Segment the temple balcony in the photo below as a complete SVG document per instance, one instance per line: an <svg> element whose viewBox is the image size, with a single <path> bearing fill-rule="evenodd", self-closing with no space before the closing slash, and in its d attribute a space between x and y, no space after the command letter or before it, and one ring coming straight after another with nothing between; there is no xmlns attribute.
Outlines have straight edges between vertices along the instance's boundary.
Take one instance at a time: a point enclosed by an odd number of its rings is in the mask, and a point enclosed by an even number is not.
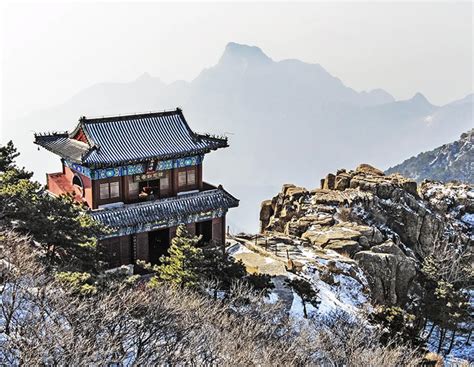
<svg viewBox="0 0 474 367"><path fill-rule="evenodd" d="M111 229L111 233L107 236L127 235L159 229L172 227L180 224L193 223L223 216L229 208L238 206L239 200L234 197L222 188L222 186L216 187L206 183L201 191L198 190L178 193L177 196L161 199L128 204L120 203L114 203L96 210L91 211L92 217L96 220L107 226Z"/></svg>

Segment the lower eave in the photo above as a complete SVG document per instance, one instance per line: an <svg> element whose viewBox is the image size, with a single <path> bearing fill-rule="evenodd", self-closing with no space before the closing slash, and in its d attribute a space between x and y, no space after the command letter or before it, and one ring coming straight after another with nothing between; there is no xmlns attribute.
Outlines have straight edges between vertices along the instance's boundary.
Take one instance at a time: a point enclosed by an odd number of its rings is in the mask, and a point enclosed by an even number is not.
<svg viewBox="0 0 474 367"><path fill-rule="evenodd" d="M91 211L91 217L109 228L111 232L101 237L103 238L127 235L176 226L180 224L185 224L202 221L224 216L229 208L237 207L240 201L221 188L216 189L148 202L133 204L125 204L121 207Z"/></svg>

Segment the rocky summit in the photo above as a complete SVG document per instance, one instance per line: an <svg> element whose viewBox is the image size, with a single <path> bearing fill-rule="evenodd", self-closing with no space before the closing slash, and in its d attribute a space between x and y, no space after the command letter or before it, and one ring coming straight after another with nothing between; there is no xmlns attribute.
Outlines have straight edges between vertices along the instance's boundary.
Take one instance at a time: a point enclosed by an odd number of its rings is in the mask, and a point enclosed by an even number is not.
<svg viewBox="0 0 474 367"><path fill-rule="evenodd" d="M335 253L353 262L362 269L368 280L372 301L388 305L401 305L421 290L417 279L422 260L432 252L436 244L448 243L453 246L471 246L474 242L474 189L471 185L455 183L442 184L438 182L424 181L418 185L416 181L395 174L385 175L381 170L366 164L361 164L354 170L339 169L335 174L331 173L321 180L321 188L310 190L290 184L283 185L281 192L273 198L262 203L260 214L261 234L268 240L277 237L279 242L293 243L324 256Z"/></svg>

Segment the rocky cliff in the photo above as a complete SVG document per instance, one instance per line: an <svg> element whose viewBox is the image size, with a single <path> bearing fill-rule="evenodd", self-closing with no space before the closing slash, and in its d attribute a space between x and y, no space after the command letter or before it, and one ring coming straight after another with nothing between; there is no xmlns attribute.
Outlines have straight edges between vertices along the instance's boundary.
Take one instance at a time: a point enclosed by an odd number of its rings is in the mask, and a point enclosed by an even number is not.
<svg viewBox="0 0 474 367"><path fill-rule="evenodd" d="M459 139L451 143L446 144L431 151L421 153L415 157L406 160L402 163L387 170L386 173L399 173L405 176L414 178L418 181L426 179L439 180L445 182L455 180L465 182L474 183L474 129L473 129L461 135Z"/></svg>
<svg viewBox="0 0 474 367"><path fill-rule="evenodd" d="M470 185L453 183L447 184L425 181L419 185L415 181L396 174L386 175L376 168L363 164L352 171L340 170L333 174L328 174L321 182L321 188L311 190L293 185L284 185L280 193L273 198L262 203L260 215L261 232L265 238L279 237L290 243L296 241L301 246L317 251L320 255L337 253L341 256L356 263L363 271L368 280L372 300L382 304L399 305L420 291L417 276L422 259L432 252L436 243L449 243L453 246L469 246L473 244L474 190Z"/></svg>

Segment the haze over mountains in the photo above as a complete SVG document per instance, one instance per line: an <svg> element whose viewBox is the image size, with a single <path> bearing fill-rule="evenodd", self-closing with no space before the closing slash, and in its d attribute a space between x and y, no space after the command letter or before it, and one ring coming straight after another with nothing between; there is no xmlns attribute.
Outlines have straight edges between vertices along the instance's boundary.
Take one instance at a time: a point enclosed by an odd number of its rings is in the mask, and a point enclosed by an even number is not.
<svg viewBox="0 0 474 367"><path fill-rule="evenodd" d="M290 182L311 188L318 187L321 176L337 167L351 167L363 162L385 169L423 151L429 150L453 140L472 127L473 94L444 106L434 106L420 93L408 100L396 101L388 92L378 89L367 92L358 92L344 85L342 81L328 73L321 65L292 60L274 61L257 47L229 43L217 64L203 71L191 82L177 81L168 85L146 73L131 83L102 83L91 86L57 107L39 112L20 120L6 122L4 139L14 139L23 156L20 162L35 171L37 179L43 179L45 172L59 169L58 159L47 151L36 152L31 131L71 130L81 115L92 116L170 109L180 106L192 128L200 132L226 133L230 139L230 148L210 154L205 161L204 178L223 185L241 199L241 206L230 215L230 223L234 230L255 230L258 225L258 208L260 201L276 192L283 183Z"/></svg>

